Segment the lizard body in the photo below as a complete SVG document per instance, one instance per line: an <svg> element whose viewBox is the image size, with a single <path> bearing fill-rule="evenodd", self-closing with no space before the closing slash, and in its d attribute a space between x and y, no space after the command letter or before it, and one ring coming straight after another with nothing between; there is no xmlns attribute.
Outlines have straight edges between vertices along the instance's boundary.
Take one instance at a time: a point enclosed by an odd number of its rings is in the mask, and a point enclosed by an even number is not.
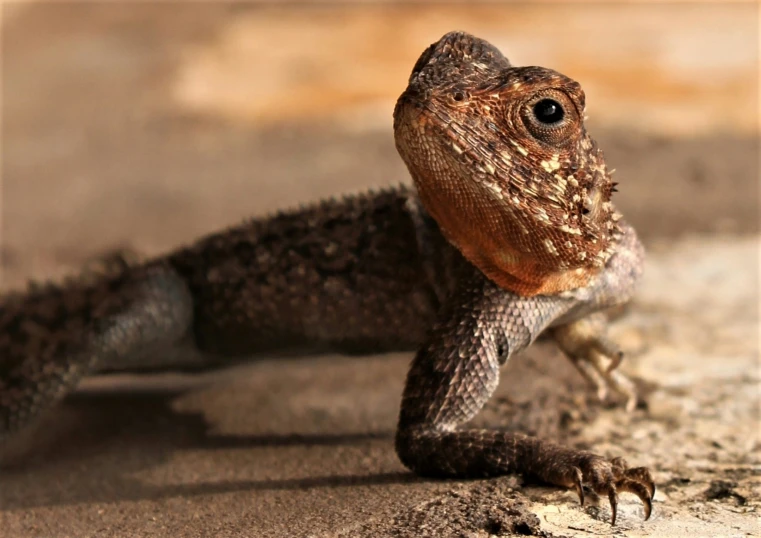
<svg viewBox="0 0 761 538"><path fill-rule="evenodd" d="M610 499L615 523L617 491L631 491L642 499L648 517L655 488L649 470L519 434L462 427L480 410L498 384L500 366L546 330L601 393L611 387L635 398L631 384L614 370L621 354L605 336L601 310L629 301L642 267L643 251L633 229L622 221L609 200L614 188L599 150L583 128L584 95L577 83L549 69L512 67L495 47L468 34L452 32L427 49L419 59L394 113L396 144L416 185L338 199L252 221L207 237L160 258L120 266L104 275L8 296L0 305L0 444L75 387L82 377L95 372L215 367L259 353L340 351L350 353L416 349L404 391L395 447L403 464L422 475L471 477L520 472L577 491L583 503L583 483Z"/></svg>

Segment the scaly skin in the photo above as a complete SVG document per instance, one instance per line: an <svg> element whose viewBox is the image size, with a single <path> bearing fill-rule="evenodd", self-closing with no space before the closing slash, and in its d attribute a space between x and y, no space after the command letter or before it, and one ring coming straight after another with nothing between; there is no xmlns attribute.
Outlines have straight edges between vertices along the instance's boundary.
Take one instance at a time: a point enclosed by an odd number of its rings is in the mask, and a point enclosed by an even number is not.
<svg viewBox="0 0 761 538"><path fill-rule="evenodd" d="M610 387L629 396L629 407L637 400L630 381L614 371L622 355L605 334L604 309L628 302L642 269L643 250L632 228L622 222L609 200L614 189L600 152L583 127L584 94L577 83L553 71L535 67L515 68L490 44L464 33L450 33L427 49L419 59L395 110L395 141L418 189L404 187L331 201L253 221L206 238L163 257L138 264L118 263L102 274L5 297L0 307L0 445L73 389L81 378L94 372L210 368L276 350L296 353L334 351L354 353L417 349L405 386L395 446L403 464L423 475L473 477L518 472L577 491L583 503L583 483L610 499L615 524L617 492L630 491L641 497L648 518L655 486L648 470L523 435L462 427L480 410L497 386L500 367L546 330L603 396Z"/></svg>

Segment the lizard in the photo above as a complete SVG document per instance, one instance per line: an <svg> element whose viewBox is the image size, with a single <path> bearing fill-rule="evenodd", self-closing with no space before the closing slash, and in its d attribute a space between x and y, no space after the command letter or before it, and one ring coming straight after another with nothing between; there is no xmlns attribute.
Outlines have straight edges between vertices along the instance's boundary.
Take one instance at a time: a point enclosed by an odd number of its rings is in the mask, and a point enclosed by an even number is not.
<svg viewBox="0 0 761 538"><path fill-rule="evenodd" d="M545 67L514 67L496 47L465 32L450 32L422 52L394 109L394 138L414 183L369 193L349 195L254 219L210 235L158 257L131 263L117 263L101 273L5 295L0 304L0 446L28 427L90 374L110 372L214 368L274 351L298 353L335 351L356 354L399 350L415 352L406 378L395 440L395 449L403 465L422 476L479 477L518 473L575 491L583 505L586 488L609 499L614 525L619 492L632 492L641 499L648 519L656 487L649 469L519 433L466 427L467 422L484 406L497 386L501 367L543 333L548 334L603 396L611 389L627 395L629 409L637 402L633 384L616 370L623 354L606 333L605 310L629 302L643 269L644 250L633 228L623 220L610 200L615 188L602 153L584 126L585 95L578 82Z"/></svg>

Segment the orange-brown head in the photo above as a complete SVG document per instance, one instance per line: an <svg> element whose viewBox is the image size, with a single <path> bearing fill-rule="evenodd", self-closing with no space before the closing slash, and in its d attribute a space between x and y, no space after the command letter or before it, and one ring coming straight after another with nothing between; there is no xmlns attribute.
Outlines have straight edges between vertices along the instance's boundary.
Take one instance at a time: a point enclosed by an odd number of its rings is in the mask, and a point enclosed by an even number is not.
<svg viewBox="0 0 761 538"><path fill-rule="evenodd" d="M416 63L407 88L398 100L394 114L394 126L397 149L408 167L425 208L438 223L447 239L472 263L499 286L523 295L552 294L586 285L608 260L617 234L619 217L609 200L615 187L606 169L603 156L583 127L585 96L578 83L554 71L538 67L513 67L495 47L480 39L461 32L451 32L429 47Z"/></svg>

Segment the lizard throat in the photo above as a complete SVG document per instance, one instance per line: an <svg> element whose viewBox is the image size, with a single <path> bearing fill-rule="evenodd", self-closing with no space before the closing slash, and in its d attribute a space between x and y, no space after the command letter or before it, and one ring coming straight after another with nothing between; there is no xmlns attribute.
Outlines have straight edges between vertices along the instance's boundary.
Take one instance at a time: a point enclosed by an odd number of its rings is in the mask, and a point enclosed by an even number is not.
<svg viewBox="0 0 761 538"><path fill-rule="evenodd" d="M478 193L469 193L459 189L457 199L465 205L455 206L447 196L446 187L431 187L428 182L422 181L415 180L423 205L439 226L445 238L457 248L465 258L496 284L502 288L522 296L551 295L586 286L598 275L608 257L607 248L589 259L579 260L578 236L565 237L563 232L552 226L537 226L536 222L527 222L520 214L496 210ZM611 241L606 241L603 247L612 247Z"/></svg>

